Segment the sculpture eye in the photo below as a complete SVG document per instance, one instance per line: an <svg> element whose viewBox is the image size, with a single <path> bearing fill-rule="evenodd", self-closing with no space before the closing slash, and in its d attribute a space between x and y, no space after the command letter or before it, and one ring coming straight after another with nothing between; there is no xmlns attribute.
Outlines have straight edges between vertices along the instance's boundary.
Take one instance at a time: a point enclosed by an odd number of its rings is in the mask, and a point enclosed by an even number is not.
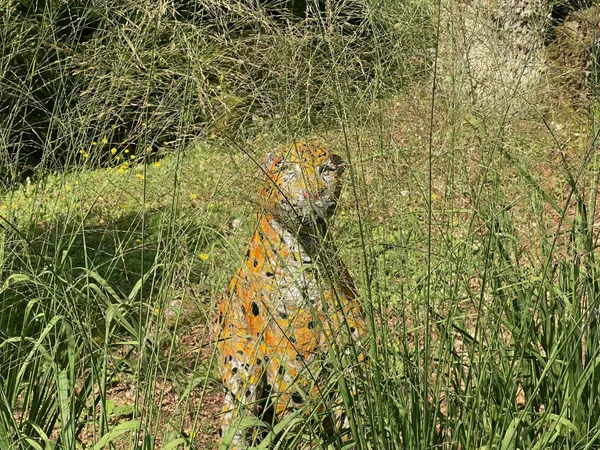
<svg viewBox="0 0 600 450"><path fill-rule="evenodd" d="M325 165L321 166L320 166L318 170L321 175L325 174L329 174L336 171L337 169L337 167L331 162Z"/></svg>

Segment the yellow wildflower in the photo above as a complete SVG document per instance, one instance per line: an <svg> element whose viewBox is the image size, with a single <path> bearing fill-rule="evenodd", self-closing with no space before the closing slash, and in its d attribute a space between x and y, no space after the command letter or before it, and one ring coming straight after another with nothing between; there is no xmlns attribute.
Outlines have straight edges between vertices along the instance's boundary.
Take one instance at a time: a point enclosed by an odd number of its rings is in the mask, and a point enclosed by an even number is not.
<svg viewBox="0 0 600 450"><path fill-rule="evenodd" d="M152 164L156 167L159 167L161 165L159 161L157 161Z"/></svg>
<svg viewBox="0 0 600 450"><path fill-rule="evenodd" d="M163 144L164 146L168 146L170 144L166 141L164 141Z"/></svg>
<svg viewBox="0 0 600 450"><path fill-rule="evenodd" d="M89 157L89 153L85 152L84 151L83 156L84 158L88 158Z"/></svg>
<svg viewBox="0 0 600 450"><path fill-rule="evenodd" d="M193 193L189 195L192 200L196 200L198 198L197 194Z"/></svg>
<svg viewBox="0 0 600 450"><path fill-rule="evenodd" d="M133 160L135 159L135 155L130 155L130 159Z"/></svg>
<svg viewBox="0 0 600 450"><path fill-rule="evenodd" d="M141 239L137 238L139 239L135 239L136 244L137 243L141 243L142 242Z"/></svg>
<svg viewBox="0 0 600 450"><path fill-rule="evenodd" d="M215 207L215 204L214 203L210 203L209 205L209 209L210 207L211 209Z"/></svg>
<svg viewBox="0 0 600 450"><path fill-rule="evenodd" d="M128 154L130 151L129 149L125 149L124 153Z"/></svg>
<svg viewBox="0 0 600 450"><path fill-rule="evenodd" d="M92 146L94 146L98 144L96 143L98 142L94 141L92 142Z"/></svg>
<svg viewBox="0 0 600 450"><path fill-rule="evenodd" d="M11 207L13 208L11 209L18 209L18 204L16 203L12 203Z"/></svg>
<svg viewBox="0 0 600 450"><path fill-rule="evenodd" d="M103 145L104 144L107 144L108 142L108 140L105 136L102 140Z"/></svg>
<svg viewBox="0 0 600 450"><path fill-rule="evenodd" d="M145 122L143 122L142 125L143 128L147 127L147 123Z"/></svg>
<svg viewBox="0 0 600 450"><path fill-rule="evenodd" d="M66 185L65 188L66 191L71 191L72 187L70 185Z"/></svg>
<svg viewBox="0 0 600 450"><path fill-rule="evenodd" d="M142 180L144 179L144 175L140 173L139 173L135 175L137 179L138 178Z"/></svg>
<svg viewBox="0 0 600 450"><path fill-rule="evenodd" d="M116 148L112 148L110 151L112 155L115 155L117 153L117 149Z"/></svg>
<svg viewBox="0 0 600 450"><path fill-rule="evenodd" d="M153 311L153 313L155 316L159 316L158 315L160 311L159 307L155 307Z"/></svg>
<svg viewBox="0 0 600 450"><path fill-rule="evenodd" d="M152 147L147 147L146 149L146 153L151 153L152 151Z"/></svg>
<svg viewBox="0 0 600 450"><path fill-rule="evenodd" d="M216 140L216 135L217 134L213 133L210 135L210 139L214 140L215 138Z"/></svg>
<svg viewBox="0 0 600 450"><path fill-rule="evenodd" d="M124 173L125 171L125 166L123 165L119 167L118 172L120 173Z"/></svg>
<svg viewBox="0 0 600 450"><path fill-rule="evenodd" d="M209 255L205 253L201 253L200 255L199 253L199 258L204 261L205 261L209 259Z"/></svg>

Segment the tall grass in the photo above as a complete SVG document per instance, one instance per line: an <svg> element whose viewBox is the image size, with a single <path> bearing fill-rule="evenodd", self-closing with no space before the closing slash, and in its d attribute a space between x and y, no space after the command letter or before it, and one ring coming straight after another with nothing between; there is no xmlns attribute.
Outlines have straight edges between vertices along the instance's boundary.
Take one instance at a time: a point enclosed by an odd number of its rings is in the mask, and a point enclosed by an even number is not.
<svg viewBox="0 0 600 450"><path fill-rule="evenodd" d="M4 191L0 197L0 449L213 448L220 397L208 324L217 298L244 253L260 181L255 165L264 152L283 141L320 132L350 162L347 183L332 229L343 258L357 280L370 328L368 346L353 353L369 352L368 366L332 348L332 395L319 399L331 413L339 396L348 414L351 438L319 429L318 407L309 421L302 411L268 430L260 448L292 448L309 435L319 448L396 449L592 449L600 446L597 255L598 104L590 103L589 121L561 108L541 89L522 98L517 76L504 90L515 94L483 109L461 95L460 55L431 52L448 25L433 2L307 2L300 12L281 2L3 2L0 31L0 153Z"/></svg>

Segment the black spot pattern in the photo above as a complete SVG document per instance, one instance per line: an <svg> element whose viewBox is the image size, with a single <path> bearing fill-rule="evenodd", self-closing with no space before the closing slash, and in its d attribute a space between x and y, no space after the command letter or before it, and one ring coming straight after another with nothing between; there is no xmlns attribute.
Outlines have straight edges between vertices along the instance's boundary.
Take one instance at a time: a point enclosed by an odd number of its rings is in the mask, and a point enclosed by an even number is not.
<svg viewBox="0 0 600 450"><path fill-rule="evenodd" d="M294 392L291 397L294 402L299 404L303 402L303 398L302 397L298 392Z"/></svg>
<svg viewBox="0 0 600 450"><path fill-rule="evenodd" d="M252 312L254 316L258 316L260 311L258 305L257 306L256 302L252 302L251 307Z"/></svg>

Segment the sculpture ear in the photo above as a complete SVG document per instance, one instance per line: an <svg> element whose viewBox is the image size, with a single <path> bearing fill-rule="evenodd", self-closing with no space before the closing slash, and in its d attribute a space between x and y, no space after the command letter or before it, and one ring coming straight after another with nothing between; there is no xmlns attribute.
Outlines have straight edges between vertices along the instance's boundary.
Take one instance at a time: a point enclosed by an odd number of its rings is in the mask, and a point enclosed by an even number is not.
<svg viewBox="0 0 600 450"><path fill-rule="evenodd" d="M336 170L340 176L343 174L346 169L346 164L343 158L336 154L331 154L330 156L330 160L332 161L335 166Z"/></svg>
<svg viewBox="0 0 600 450"><path fill-rule="evenodd" d="M275 152L270 152L266 154L266 155L263 159L263 164L264 168L269 169L273 164L277 158L277 156Z"/></svg>
<svg viewBox="0 0 600 450"><path fill-rule="evenodd" d="M268 152L263 161L264 168L268 171L274 167L276 168L280 167L281 163L283 158L279 152Z"/></svg>

